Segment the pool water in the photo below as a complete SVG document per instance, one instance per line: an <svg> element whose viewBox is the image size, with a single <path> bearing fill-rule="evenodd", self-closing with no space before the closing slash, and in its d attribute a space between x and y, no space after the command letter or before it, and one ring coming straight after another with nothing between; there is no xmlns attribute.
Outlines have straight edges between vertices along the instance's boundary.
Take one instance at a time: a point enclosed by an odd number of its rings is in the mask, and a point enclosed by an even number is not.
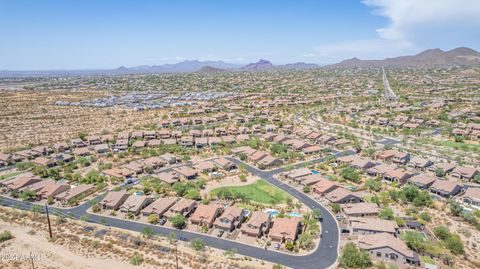
<svg viewBox="0 0 480 269"><path fill-rule="evenodd" d="M320 172L316 170L311 170L311 173L314 174L320 174Z"/></svg>
<svg viewBox="0 0 480 269"><path fill-rule="evenodd" d="M300 213L296 212L291 212L287 214L288 216L295 217L302 217L302 215Z"/></svg>

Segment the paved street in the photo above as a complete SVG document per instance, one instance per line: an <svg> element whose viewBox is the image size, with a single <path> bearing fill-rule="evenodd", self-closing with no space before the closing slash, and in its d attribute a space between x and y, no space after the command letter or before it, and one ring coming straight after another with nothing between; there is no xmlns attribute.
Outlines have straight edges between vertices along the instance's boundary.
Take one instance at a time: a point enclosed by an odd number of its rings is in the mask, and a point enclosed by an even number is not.
<svg viewBox="0 0 480 269"><path fill-rule="evenodd" d="M321 225L321 230L322 238L317 249L308 255L302 256L297 256L279 252L264 249L248 245L203 234L169 228L104 216L90 215L89 222L95 223L99 224L103 222L110 226L131 231L142 232L144 228L149 227L153 229L156 234L167 235L173 230L181 241L189 241L195 238L201 238L205 244L218 249L227 250L235 248L239 254L277 263L294 268L316 269L327 268L333 265L336 261L338 256L339 234L337 223L333 215L319 203L300 191L274 178L274 175L284 171L284 168L280 168L270 171L264 171L245 163L249 172L284 190L307 205L310 208L320 208L323 218ZM71 209L50 208L50 213L61 216L75 219L79 219L85 214L92 203L88 202ZM30 210L33 204L16 200L2 196L0 201L3 205L24 210ZM300 167L306 163L318 163L326 160L326 157L300 163L293 166L296 168ZM332 153L336 156L341 156L354 153L350 151ZM237 164L244 163L239 160L231 157L226 158ZM97 201L103 198L105 194L95 198ZM43 206L39 212L45 213L45 209Z"/></svg>

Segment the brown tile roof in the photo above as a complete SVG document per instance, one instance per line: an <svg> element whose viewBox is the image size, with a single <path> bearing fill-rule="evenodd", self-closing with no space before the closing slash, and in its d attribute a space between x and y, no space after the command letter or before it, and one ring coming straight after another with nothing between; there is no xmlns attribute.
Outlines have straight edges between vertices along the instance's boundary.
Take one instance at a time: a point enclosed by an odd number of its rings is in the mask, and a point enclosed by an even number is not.
<svg viewBox="0 0 480 269"><path fill-rule="evenodd" d="M155 214L162 215L171 207L176 203L177 199L176 197L166 197L164 198L157 199L157 200L150 204L141 211L142 214L145 215Z"/></svg>
<svg viewBox="0 0 480 269"><path fill-rule="evenodd" d="M292 241L293 241L297 238L296 237L300 223L301 218L295 217L291 217L293 218L277 218L274 220L272 228L269 234L270 238L281 239L288 239Z"/></svg>
<svg viewBox="0 0 480 269"><path fill-rule="evenodd" d="M376 234L372 234L359 236L358 241L359 248L366 250L370 250L382 248L390 248L407 257L413 259L415 255L414 251L410 250L402 240L390 234L386 233L378 233Z"/></svg>

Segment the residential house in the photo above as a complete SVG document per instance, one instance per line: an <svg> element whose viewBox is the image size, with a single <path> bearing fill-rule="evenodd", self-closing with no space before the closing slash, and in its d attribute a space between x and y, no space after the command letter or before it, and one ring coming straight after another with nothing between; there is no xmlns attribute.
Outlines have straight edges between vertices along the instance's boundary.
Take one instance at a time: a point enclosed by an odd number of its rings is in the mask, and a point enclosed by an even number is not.
<svg viewBox="0 0 480 269"><path fill-rule="evenodd" d="M430 187L429 189L431 193L436 194L440 196L445 198L449 198L456 195L462 191L462 186L456 183L456 182L445 180L436 180Z"/></svg>
<svg viewBox="0 0 480 269"><path fill-rule="evenodd" d="M180 180L179 174L174 172L162 172L156 175L156 177L162 182L167 184L168 185L172 185Z"/></svg>
<svg viewBox="0 0 480 269"><path fill-rule="evenodd" d="M408 179L408 182L414 185L415 185L421 189L428 189L436 180L436 178L435 177L425 173L421 173L423 174L418 174Z"/></svg>
<svg viewBox="0 0 480 269"><path fill-rule="evenodd" d="M197 208L190 218L191 223L197 225L202 226L206 225L208 228L212 227L214 221L223 211L223 207L219 205L215 205L211 204L210 205L198 204Z"/></svg>
<svg viewBox="0 0 480 269"><path fill-rule="evenodd" d="M427 168L428 170L432 172L436 172L437 170L441 170L445 172L447 174L453 171L456 166L456 164L454 163L436 163L431 166Z"/></svg>
<svg viewBox="0 0 480 269"><path fill-rule="evenodd" d="M95 191L95 185L91 184L83 184L72 188L53 197L57 200L63 203L69 203L75 200L92 193Z"/></svg>
<svg viewBox="0 0 480 269"><path fill-rule="evenodd" d="M363 201L363 199L359 196L348 190L344 188L335 188L335 189L329 192L325 195L326 199L333 203L343 204L348 203L359 203Z"/></svg>
<svg viewBox="0 0 480 269"><path fill-rule="evenodd" d="M158 215L159 218L162 218L163 216L168 210L171 207L177 202L177 198L175 197L163 197L165 198L160 198L155 201L151 203L143 209L142 208L141 212L143 216L148 216L153 214Z"/></svg>
<svg viewBox="0 0 480 269"><path fill-rule="evenodd" d="M405 243L400 239L388 233L377 233L375 234L371 234L359 236L358 240L358 244L359 248L366 251L375 259L383 260L389 262L396 262L400 264L403 264L409 267L412 266L419 266L420 262L419 255L413 251L409 249Z"/></svg>
<svg viewBox="0 0 480 269"><path fill-rule="evenodd" d="M213 160L214 164L221 168L222 169L226 171L230 171L237 168L236 164L235 164L232 162L223 157L221 157Z"/></svg>
<svg viewBox="0 0 480 269"><path fill-rule="evenodd" d="M413 157L407 165L410 167L421 170L426 170L429 166L433 165L433 162L430 160L416 156L414 157Z"/></svg>
<svg viewBox="0 0 480 269"><path fill-rule="evenodd" d="M48 168L53 167L57 164L54 160L41 156L42 157L38 157L32 160L31 159L31 163L35 164L36 165L43 166Z"/></svg>
<svg viewBox="0 0 480 269"><path fill-rule="evenodd" d="M474 177L478 174L478 170L476 168L470 167L460 166L456 166L451 173L451 176L462 180L473 180Z"/></svg>
<svg viewBox="0 0 480 269"><path fill-rule="evenodd" d="M377 216L380 210L379 206L375 203L351 203L349 204L342 204L341 207L343 211L347 216L352 217L364 217Z"/></svg>
<svg viewBox="0 0 480 269"><path fill-rule="evenodd" d="M4 186L9 190L13 192L18 192L19 190L36 183L41 181L41 178L37 176L29 175L26 175L17 177L14 178L4 182L0 181L0 183Z"/></svg>
<svg viewBox="0 0 480 269"><path fill-rule="evenodd" d="M318 182L312 186L312 192L318 195L323 196L324 196L329 193L336 189L341 187L338 183L328 180L325 179Z"/></svg>
<svg viewBox="0 0 480 269"><path fill-rule="evenodd" d="M51 197L52 198L61 193L66 191L70 189L70 185L68 184L54 183L56 184L50 184L44 188L40 189L42 190L37 191L37 195L38 195L40 199L47 199Z"/></svg>
<svg viewBox="0 0 480 269"><path fill-rule="evenodd" d="M391 170L387 170L385 174L383 174L382 180L394 183L397 183L398 185L402 185L406 183L407 179L408 179L414 175L410 172L406 170L401 168L396 168L398 169Z"/></svg>
<svg viewBox="0 0 480 269"><path fill-rule="evenodd" d="M120 191L116 191L118 192L112 191L108 192L106 196L99 202L99 206L103 209L112 210L118 210L120 207L126 200L129 196L129 194L124 190Z"/></svg>
<svg viewBox="0 0 480 269"><path fill-rule="evenodd" d="M126 213L131 213L135 215L138 215L142 209L146 207L148 205L153 202L154 198L150 196L143 195L139 195L131 194L120 207L120 211Z"/></svg>
<svg viewBox="0 0 480 269"><path fill-rule="evenodd" d="M352 233L354 234L363 235L381 233L387 233L396 236L399 231L399 227L395 221L379 219L375 218L354 218L350 218L350 223L352 227Z"/></svg>
<svg viewBox="0 0 480 269"><path fill-rule="evenodd" d="M173 217L171 216L180 215L187 216L191 214L195 209L197 205L197 202L193 200L183 198L181 199L171 207L168 210L164 215L168 217Z"/></svg>
<svg viewBox="0 0 480 269"><path fill-rule="evenodd" d="M260 211L255 211L250 218L246 223L242 225L241 230L242 234L243 234L254 237L260 237L267 233L271 225L271 216L268 214L264 212Z"/></svg>
<svg viewBox="0 0 480 269"><path fill-rule="evenodd" d="M194 168L198 171L205 173L208 173L213 172L217 170L217 167L213 161L209 160L203 160L205 161L201 161L194 165Z"/></svg>
<svg viewBox="0 0 480 269"><path fill-rule="evenodd" d="M166 153L159 156L159 157L164 160L165 160L165 162L169 164L173 164L177 163L177 160L176 156L170 153Z"/></svg>
<svg viewBox="0 0 480 269"><path fill-rule="evenodd" d="M181 165L183 166L179 166L172 169L179 174L182 178L189 180L194 179L198 174L196 170L191 168L191 167L185 165Z"/></svg>
<svg viewBox="0 0 480 269"><path fill-rule="evenodd" d="M224 230L225 231L230 232L239 227L243 221L245 212L244 209L236 207L237 206L228 206L223 212L214 222L214 224L215 228Z"/></svg>
<svg viewBox="0 0 480 269"><path fill-rule="evenodd" d="M463 204L471 206L478 210L480 210L480 188L474 187L468 187L465 192L465 193L460 196L459 199Z"/></svg>
<svg viewBox="0 0 480 269"><path fill-rule="evenodd" d="M271 229L269 235L272 241L283 242L294 242L297 238L297 236L301 228L301 219L297 217L290 218L276 218L273 222L272 228Z"/></svg>

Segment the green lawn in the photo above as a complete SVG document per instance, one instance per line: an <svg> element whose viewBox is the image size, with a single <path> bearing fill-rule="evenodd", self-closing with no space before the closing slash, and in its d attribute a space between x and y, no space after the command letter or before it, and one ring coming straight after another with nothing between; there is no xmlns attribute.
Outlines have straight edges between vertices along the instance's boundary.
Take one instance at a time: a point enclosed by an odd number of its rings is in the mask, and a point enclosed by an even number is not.
<svg viewBox="0 0 480 269"><path fill-rule="evenodd" d="M440 142L435 143L446 147L450 147L459 150L475 152L480 152L480 144L468 144L459 142L449 141L438 141Z"/></svg>
<svg viewBox="0 0 480 269"><path fill-rule="evenodd" d="M0 176L0 180L2 180L16 176L24 172L20 171L16 171L18 172L14 172L6 174Z"/></svg>
<svg viewBox="0 0 480 269"><path fill-rule="evenodd" d="M247 202L248 200L260 203L267 204L278 204L285 203L290 195L282 190L270 184L265 181L260 179L255 182L255 183L243 186L227 187L222 187L212 190L211 193L212 195L216 196L223 193L228 193L234 196L239 195L243 197Z"/></svg>

